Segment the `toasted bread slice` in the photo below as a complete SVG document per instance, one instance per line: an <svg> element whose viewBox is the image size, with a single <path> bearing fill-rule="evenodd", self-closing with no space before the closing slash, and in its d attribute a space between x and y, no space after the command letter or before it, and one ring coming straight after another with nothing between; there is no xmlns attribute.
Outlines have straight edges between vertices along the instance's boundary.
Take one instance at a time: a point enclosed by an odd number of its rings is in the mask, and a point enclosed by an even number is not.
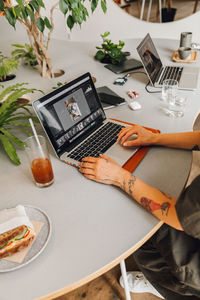
<svg viewBox="0 0 200 300"><path fill-rule="evenodd" d="M12 239L16 236L20 234L24 231L26 226L24 225L22 225L20 226L8 231L1 234L0 235L0 249L5 243L6 242Z"/></svg>
<svg viewBox="0 0 200 300"><path fill-rule="evenodd" d="M4 243L1 242L0 251L0 258L1 258L12 255L14 253L15 253L28 246L35 236L35 232L31 228L24 225L19 227L24 227L22 231L21 228L17 232L17 228L13 229L14 231L18 233L17 235L13 233L10 233L13 230L10 230L8 235L6 234L9 232L5 233L4 234ZM11 238L9 240L7 237L8 236Z"/></svg>

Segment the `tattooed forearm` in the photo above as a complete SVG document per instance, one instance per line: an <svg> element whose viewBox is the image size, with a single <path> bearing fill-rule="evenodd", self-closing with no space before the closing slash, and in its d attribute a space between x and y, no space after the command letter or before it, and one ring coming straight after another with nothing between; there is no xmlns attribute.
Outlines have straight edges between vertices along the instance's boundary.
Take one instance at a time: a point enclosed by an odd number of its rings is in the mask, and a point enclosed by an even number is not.
<svg viewBox="0 0 200 300"><path fill-rule="evenodd" d="M160 191L164 196L170 200L173 200L173 198L168 194L160 190Z"/></svg>
<svg viewBox="0 0 200 300"><path fill-rule="evenodd" d="M161 210L163 216L165 212L166 217L168 215L169 209L171 205L169 202L165 202L161 204L157 203L152 200L145 197L142 197L140 201L143 207L148 211L152 213L156 210Z"/></svg>
<svg viewBox="0 0 200 300"><path fill-rule="evenodd" d="M200 150L198 145L196 145L190 150L195 151L199 151Z"/></svg>
<svg viewBox="0 0 200 300"><path fill-rule="evenodd" d="M126 183L124 179L122 185L123 186L121 186L124 191L126 191Z"/></svg>
<svg viewBox="0 0 200 300"><path fill-rule="evenodd" d="M128 182L128 191L131 196L133 195L133 189L135 181L136 181L136 177L133 175L131 175L131 177L129 181Z"/></svg>

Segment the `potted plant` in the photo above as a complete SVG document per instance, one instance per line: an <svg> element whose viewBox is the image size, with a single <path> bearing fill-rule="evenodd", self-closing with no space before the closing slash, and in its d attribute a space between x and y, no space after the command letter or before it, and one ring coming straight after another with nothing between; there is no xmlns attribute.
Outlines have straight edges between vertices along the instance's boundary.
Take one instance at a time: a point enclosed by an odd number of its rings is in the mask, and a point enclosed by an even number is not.
<svg viewBox="0 0 200 300"><path fill-rule="evenodd" d="M12 72L15 72L19 65L18 59L17 59L13 57L8 57L3 55L1 51L0 52L0 80L1 82L10 80L16 77L15 76Z"/></svg>
<svg viewBox="0 0 200 300"><path fill-rule="evenodd" d="M96 47L98 50L95 55L95 59L96 59L103 63L119 64L124 62L126 59L126 53L122 51L123 48L125 44L123 41L119 40L119 44L113 43L110 39L106 38L111 34L108 31L101 35L103 42L101 45L101 47Z"/></svg>
<svg viewBox="0 0 200 300"><path fill-rule="evenodd" d="M25 43L25 45L17 44L12 44L12 46L16 48L11 52L12 56L13 57L18 60L22 60L24 64L31 68L35 68L36 65L38 65L37 58L36 60L36 55L35 55L33 47L30 45Z"/></svg>
<svg viewBox="0 0 200 300"><path fill-rule="evenodd" d="M24 142L17 137L17 136L12 133L12 129L19 129L30 135L31 131L29 133L30 124L27 122L30 117L37 122L37 118L33 116L29 108L32 105L22 100L22 96L28 93L32 93L37 90L33 88L26 88L24 83L21 84L17 84L10 86L3 90L0 94L0 99L1 103L0 108L0 141L2 144L4 149L11 160L14 164L18 165L20 164L20 160L17 154L15 146L16 145L22 148L24 147Z"/></svg>
<svg viewBox="0 0 200 300"><path fill-rule="evenodd" d="M33 48L41 71L41 75L44 77L54 77L51 59L48 53L49 44L54 27L53 16L54 10L58 7L63 14L66 18L66 23L70 30L73 28L74 24L78 24L80 25L85 21L89 15L88 11L85 5L86 0L60 0L54 4L51 8L50 13L50 19L42 15L44 11L45 7L45 1L41 0L0 0L0 16L3 15L5 16L11 26L15 27L16 22L20 22L25 28L28 34L29 39L30 43ZM99 1L97 0L89 0L92 12L96 9ZM104 12L106 12L106 0L101 0L101 7ZM46 42L45 40L44 33L45 29L49 30Z"/></svg>

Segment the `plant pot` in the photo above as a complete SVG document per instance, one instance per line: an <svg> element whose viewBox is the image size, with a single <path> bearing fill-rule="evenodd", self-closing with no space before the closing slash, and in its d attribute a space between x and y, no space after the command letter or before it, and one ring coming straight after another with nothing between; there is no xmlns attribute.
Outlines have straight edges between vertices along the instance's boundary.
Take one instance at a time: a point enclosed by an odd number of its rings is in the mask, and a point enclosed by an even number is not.
<svg viewBox="0 0 200 300"><path fill-rule="evenodd" d="M130 55L128 53L128 51L126 55L124 52L124 60L120 62L115 61L113 64L114 59L112 60L109 55L105 55L105 57L99 62L106 64L118 65L121 64L126 60L126 56Z"/></svg>
<svg viewBox="0 0 200 300"><path fill-rule="evenodd" d="M13 74L9 74L11 75L7 75L5 80L1 80L0 78L0 82L2 82L9 81L15 78L17 76Z"/></svg>
<svg viewBox="0 0 200 300"><path fill-rule="evenodd" d="M108 55L104 55L106 56L99 62L103 63L110 64L112 63L110 57Z"/></svg>
<svg viewBox="0 0 200 300"><path fill-rule="evenodd" d="M174 19L176 12L177 9L175 8L162 8L161 12L162 14L162 22L170 22L174 21Z"/></svg>
<svg viewBox="0 0 200 300"><path fill-rule="evenodd" d="M27 104L31 102L31 98L28 94L24 94L24 95L17 99L18 104ZM8 98L9 94L7 94L0 102L0 106L2 105L4 101Z"/></svg>
<svg viewBox="0 0 200 300"><path fill-rule="evenodd" d="M33 67L37 66L38 64L37 60L33 61L35 62L30 63L30 66ZM27 66L28 66L28 63L24 62L24 65Z"/></svg>

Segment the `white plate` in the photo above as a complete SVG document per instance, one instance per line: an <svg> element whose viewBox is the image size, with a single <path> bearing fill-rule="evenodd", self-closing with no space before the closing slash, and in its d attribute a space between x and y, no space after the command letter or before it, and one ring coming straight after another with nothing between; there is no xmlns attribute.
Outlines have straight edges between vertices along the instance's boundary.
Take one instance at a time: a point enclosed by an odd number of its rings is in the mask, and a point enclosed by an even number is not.
<svg viewBox="0 0 200 300"><path fill-rule="evenodd" d="M41 229L32 246L28 252L22 263L11 262L6 260L7 259L0 259L0 272L7 272L15 270L20 268L26 265L35 259L45 248L49 240L51 233L51 223L49 218L41 209L34 207L28 206L24 206L27 214L30 220L42 222L44 224Z"/></svg>

